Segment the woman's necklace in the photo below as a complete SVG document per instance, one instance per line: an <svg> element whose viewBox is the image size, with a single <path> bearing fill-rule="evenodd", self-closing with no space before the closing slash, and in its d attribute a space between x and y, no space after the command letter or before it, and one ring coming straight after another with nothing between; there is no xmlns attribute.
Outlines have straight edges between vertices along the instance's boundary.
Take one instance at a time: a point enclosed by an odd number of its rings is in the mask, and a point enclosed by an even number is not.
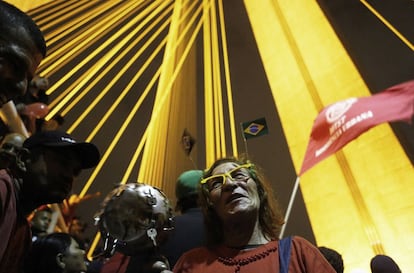
<svg viewBox="0 0 414 273"><path fill-rule="evenodd" d="M274 252L277 250L277 246L267 249L260 253L252 255L252 256L245 258L239 259L235 259L228 257L218 257L218 261L227 266L234 266L235 268L235 273L239 273L242 266L246 265L251 263L265 258L270 255L270 253Z"/></svg>

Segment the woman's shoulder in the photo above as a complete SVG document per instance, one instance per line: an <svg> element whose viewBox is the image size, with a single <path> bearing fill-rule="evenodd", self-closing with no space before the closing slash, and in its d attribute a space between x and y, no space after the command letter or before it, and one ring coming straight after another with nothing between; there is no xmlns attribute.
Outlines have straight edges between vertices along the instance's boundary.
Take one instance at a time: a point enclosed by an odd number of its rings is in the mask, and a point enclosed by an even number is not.
<svg viewBox="0 0 414 273"><path fill-rule="evenodd" d="M200 246L189 250L182 254L184 255L181 256L190 257L204 255L210 255L208 254L212 253L210 248L204 246Z"/></svg>
<svg viewBox="0 0 414 273"><path fill-rule="evenodd" d="M188 269L189 268L196 268L203 267L204 264L213 262L218 257L209 248L205 247L199 247L189 250L181 255L174 267L174 272L183 272L182 269L184 268Z"/></svg>
<svg viewBox="0 0 414 273"><path fill-rule="evenodd" d="M306 238L299 236L290 236L292 243L292 247L298 250L315 252L318 251L316 246L308 240Z"/></svg>
<svg viewBox="0 0 414 273"><path fill-rule="evenodd" d="M294 242L298 244L311 245L313 245L310 241L303 237L299 236L291 236L292 240L292 242Z"/></svg>
<svg viewBox="0 0 414 273"><path fill-rule="evenodd" d="M335 271L332 267L324 257L317 247L317 246L312 243L305 238L298 236L292 236L292 250L294 258L292 262L303 266L309 270L306 272L318 272L335 273Z"/></svg>

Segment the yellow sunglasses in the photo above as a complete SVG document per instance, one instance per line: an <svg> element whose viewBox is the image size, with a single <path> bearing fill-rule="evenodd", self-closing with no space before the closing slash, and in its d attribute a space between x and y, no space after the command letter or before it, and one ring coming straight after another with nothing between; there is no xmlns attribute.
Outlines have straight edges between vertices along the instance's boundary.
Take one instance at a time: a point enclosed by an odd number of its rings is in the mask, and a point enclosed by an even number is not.
<svg viewBox="0 0 414 273"><path fill-rule="evenodd" d="M203 184L207 185L208 190L211 191L215 189L221 188L225 183L226 182L226 178L228 178L234 181L242 181L247 182L248 179L251 178L250 174L246 172L244 172L240 169L250 168L254 165L250 163L248 163L239 166L225 173L210 176L203 179L199 182L203 185Z"/></svg>

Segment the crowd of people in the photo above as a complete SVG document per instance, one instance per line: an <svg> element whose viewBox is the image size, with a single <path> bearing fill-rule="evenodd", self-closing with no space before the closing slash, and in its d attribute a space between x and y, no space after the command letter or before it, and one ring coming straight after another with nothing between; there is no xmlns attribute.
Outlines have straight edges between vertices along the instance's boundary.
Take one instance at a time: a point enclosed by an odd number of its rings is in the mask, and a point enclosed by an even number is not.
<svg viewBox="0 0 414 273"><path fill-rule="evenodd" d="M86 227L78 217L72 217L68 232L57 231L50 227L54 217L50 204L61 204L68 198L76 178L82 170L95 167L100 159L100 154L95 144L76 141L71 135L58 130L58 125L45 128L41 113L49 101L45 92L49 84L47 79L36 74L36 69L46 54L46 45L43 35L32 19L13 5L0 0L0 107L13 100L30 134L26 137L7 130L1 132L0 165L0 272L21 273L77 273L89 271L85 251L88 246L83 237ZM146 243L150 242L148 249L138 245L126 246L115 239L113 255L102 260L95 272L106 273L173 272L177 273L206 272L237 272L341 273L345 270L342 256L334 250L326 247L317 247L303 237L293 236L279 240L279 235L284 219L272 193L272 188L257 165L247 159L229 157L216 160L207 170L188 170L178 177L176 185L176 209L171 230L165 229L167 235L164 240L155 240L160 234L153 225L157 220L152 212L148 219L150 226L142 236L148 236ZM372 273L397 273L402 272L393 259L384 255L376 255L370 262ZM132 220L119 222L115 230L135 234L139 229L130 230L122 225L131 224ZM146 204L155 207L157 199L152 195L146 197ZM134 247L145 251L134 253ZM37 108L33 108L33 103L39 103ZM140 187L129 187L134 190Z"/></svg>
<svg viewBox="0 0 414 273"><path fill-rule="evenodd" d="M0 232L2 240L0 242L0 272L40 272L35 270L41 264L38 258L28 262L38 254L36 247L44 243L51 246L46 229L51 220L47 213L47 209L38 209L42 206L61 202L68 197L75 179L83 169L87 169L96 166L100 158L99 150L93 143L77 142L71 135L55 130L36 130L28 126L30 134L18 136L18 132L2 130L0 184ZM41 31L29 16L11 4L1 1L0 6L0 105L2 109L11 102L16 101L25 96L32 81L36 76L36 69L46 54L46 44ZM71 244L67 249L59 249L62 256L62 262L74 258L69 252L77 247ZM37 211L29 223L29 217L33 211ZM2 120L10 130L9 120ZM51 241L61 241L61 237L52 239ZM59 272L49 268L45 272ZM64 267L70 267L68 262ZM9 133L15 134L10 138ZM27 264L31 266L25 268Z"/></svg>

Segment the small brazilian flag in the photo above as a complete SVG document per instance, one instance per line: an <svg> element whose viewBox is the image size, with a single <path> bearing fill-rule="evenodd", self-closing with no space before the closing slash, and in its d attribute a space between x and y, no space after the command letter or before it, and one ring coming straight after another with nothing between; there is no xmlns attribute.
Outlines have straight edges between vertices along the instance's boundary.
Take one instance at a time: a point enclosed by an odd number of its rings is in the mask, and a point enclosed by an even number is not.
<svg viewBox="0 0 414 273"><path fill-rule="evenodd" d="M246 139L261 136L265 134L268 134L268 129L265 118L262 118L242 123L242 129L245 140Z"/></svg>

